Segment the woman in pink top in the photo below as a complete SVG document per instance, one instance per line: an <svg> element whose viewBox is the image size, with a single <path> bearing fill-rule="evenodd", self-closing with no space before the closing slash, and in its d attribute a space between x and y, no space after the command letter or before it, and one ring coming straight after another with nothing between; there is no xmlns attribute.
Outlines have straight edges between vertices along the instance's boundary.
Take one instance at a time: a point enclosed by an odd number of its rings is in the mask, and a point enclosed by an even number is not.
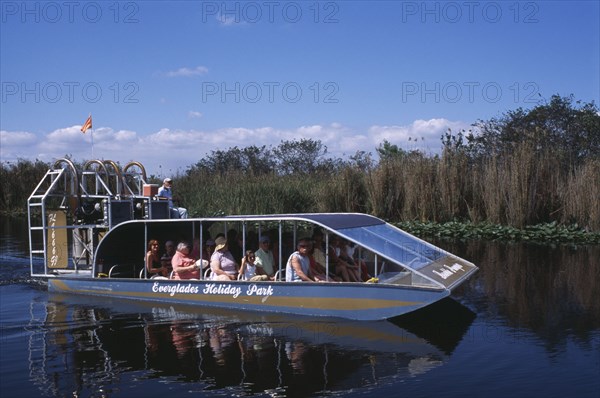
<svg viewBox="0 0 600 398"><path fill-rule="evenodd" d="M177 250L171 261L173 268L173 279L179 280L190 279L199 279L200 272L196 264L196 260L190 256L191 248L188 242L180 242L177 247Z"/></svg>

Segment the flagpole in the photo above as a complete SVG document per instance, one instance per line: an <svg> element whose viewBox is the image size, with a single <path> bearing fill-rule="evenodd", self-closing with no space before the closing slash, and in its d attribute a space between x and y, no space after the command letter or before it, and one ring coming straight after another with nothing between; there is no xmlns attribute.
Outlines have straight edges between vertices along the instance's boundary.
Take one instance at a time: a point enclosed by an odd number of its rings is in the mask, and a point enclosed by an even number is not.
<svg viewBox="0 0 600 398"><path fill-rule="evenodd" d="M92 160L95 159L94 156L94 149L93 132L93 128L94 127L90 128L91 140L92 159Z"/></svg>

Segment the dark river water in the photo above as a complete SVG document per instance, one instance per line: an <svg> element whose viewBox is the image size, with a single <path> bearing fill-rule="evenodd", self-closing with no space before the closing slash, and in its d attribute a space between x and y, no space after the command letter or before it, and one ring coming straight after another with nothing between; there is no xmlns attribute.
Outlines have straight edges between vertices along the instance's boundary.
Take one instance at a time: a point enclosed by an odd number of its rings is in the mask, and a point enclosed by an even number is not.
<svg viewBox="0 0 600 398"><path fill-rule="evenodd" d="M105 397L264 396L290 397L313 396L475 397L600 397L600 246L561 247L485 242L434 242L440 246L477 264L481 269L449 299L408 315L386 322L351 322L180 307L87 297L49 294L42 282L30 280L26 221L0 220L0 397Z"/></svg>

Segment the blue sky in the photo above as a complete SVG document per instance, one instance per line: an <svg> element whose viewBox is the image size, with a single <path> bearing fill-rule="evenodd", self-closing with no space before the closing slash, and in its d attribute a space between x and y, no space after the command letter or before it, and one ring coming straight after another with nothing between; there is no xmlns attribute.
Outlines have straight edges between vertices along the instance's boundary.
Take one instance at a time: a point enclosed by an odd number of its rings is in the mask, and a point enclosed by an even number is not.
<svg viewBox="0 0 600 398"><path fill-rule="evenodd" d="M373 153L384 139L406 149L419 149L432 154L440 151L440 137L449 127L455 131L519 107L529 108L554 94L574 95L577 100L600 102L600 9L598 1L243 1L121 1L26 2L2 0L0 42L1 114L0 157L3 162L24 158L50 161L68 154L79 160L92 158L142 162L150 173L164 176L184 170L212 150L253 145L277 145L283 140L307 138L321 140L333 156L343 157L361 150ZM78 130L91 112L94 131L83 134Z"/></svg>

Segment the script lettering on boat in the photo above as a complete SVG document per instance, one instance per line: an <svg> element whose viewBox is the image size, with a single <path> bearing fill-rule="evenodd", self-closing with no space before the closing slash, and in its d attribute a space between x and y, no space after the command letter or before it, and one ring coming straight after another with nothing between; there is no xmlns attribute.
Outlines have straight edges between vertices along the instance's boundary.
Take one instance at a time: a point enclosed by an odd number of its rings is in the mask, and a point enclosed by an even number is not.
<svg viewBox="0 0 600 398"><path fill-rule="evenodd" d="M152 287L152 291L156 293L168 293L172 298L176 294L197 294L199 291L199 287L191 284L190 283L186 284L177 283L176 285L163 285L158 282L155 282Z"/></svg>
<svg viewBox="0 0 600 398"><path fill-rule="evenodd" d="M204 294L221 295L232 295L233 298L237 298L241 293L241 287L235 287L230 284L226 285L220 284L210 283L205 286L203 292Z"/></svg>
<svg viewBox="0 0 600 398"><path fill-rule="evenodd" d="M63 268L67 268L68 264L68 255L67 250L63 250L67 247L67 230L64 228L59 228L66 226L67 220L65 211L52 211L48 213L48 221L47 238L48 242L47 255L47 267L52 269Z"/></svg>
<svg viewBox="0 0 600 398"><path fill-rule="evenodd" d="M203 294L218 295L232 295L233 298L236 298L240 296L242 292L242 288L238 286L232 286L231 284L223 285L225 284L208 283L203 290ZM260 287L255 284L250 284L244 292L246 296L263 296L264 298L273 295L273 289L270 285L267 287Z"/></svg>
<svg viewBox="0 0 600 398"><path fill-rule="evenodd" d="M434 273L440 276L444 280L453 275L459 271L465 272L462 265L458 264L459 263L455 263L451 266L447 266L449 265L444 264L437 270L433 270L433 274Z"/></svg>
<svg viewBox="0 0 600 398"><path fill-rule="evenodd" d="M254 295L259 296L269 296L273 295L273 290L271 286L265 287L259 287L255 284L251 284L248 288L246 292L247 295L250 296Z"/></svg>
<svg viewBox="0 0 600 398"><path fill-rule="evenodd" d="M159 282L154 282L152 286L152 291L155 293L167 293L172 297L176 294L195 294L202 293L208 295L231 295L234 299L239 297L242 293L246 296L263 296L263 301L274 294L273 289L271 285L264 287L253 284L249 285L244 291L241 286L236 286L229 284L207 283L201 291L201 286L189 283L166 284Z"/></svg>
<svg viewBox="0 0 600 398"><path fill-rule="evenodd" d="M473 271L474 266L460 260L453 256L447 256L436 261L420 270L424 274L443 284L445 286L450 286L454 283L461 280L466 277L469 273Z"/></svg>

